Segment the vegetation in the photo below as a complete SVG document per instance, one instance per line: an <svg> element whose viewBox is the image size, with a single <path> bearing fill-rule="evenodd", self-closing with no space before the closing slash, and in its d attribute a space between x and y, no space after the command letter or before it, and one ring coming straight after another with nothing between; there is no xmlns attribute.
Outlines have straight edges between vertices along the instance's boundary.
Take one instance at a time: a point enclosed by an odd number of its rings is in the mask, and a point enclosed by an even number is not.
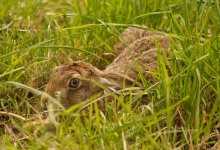
<svg viewBox="0 0 220 150"><path fill-rule="evenodd" d="M219 146L219 129L220 83L219 35L220 15L219 2L212 0L194 0L190 1L184 0L105 0L49 0L22 1L18 0L2 0L0 4L0 133L0 149L103 149L206 149ZM116 98L122 105L121 111L116 111L110 104L108 108L108 118L96 109L96 115L90 113L90 118L80 121L79 113L75 110L77 106L69 109L51 113L50 119L56 126L55 132L48 132L49 126L43 123L40 105L40 97L48 79L52 67L76 60L82 60L88 62L101 69L105 68L115 57L114 46L117 42L121 32L129 26L162 32L168 35L171 40L171 61L162 61L162 54L158 60L159 69L152 73L159 81L154 85L147 82L144 90L149 96L149 105L143 106L140 111L134 111L129 106L123 104L123 94ZM129 95L131 101L142 95L135 96ZM164 68L169 67L170 72Z"/></svg>

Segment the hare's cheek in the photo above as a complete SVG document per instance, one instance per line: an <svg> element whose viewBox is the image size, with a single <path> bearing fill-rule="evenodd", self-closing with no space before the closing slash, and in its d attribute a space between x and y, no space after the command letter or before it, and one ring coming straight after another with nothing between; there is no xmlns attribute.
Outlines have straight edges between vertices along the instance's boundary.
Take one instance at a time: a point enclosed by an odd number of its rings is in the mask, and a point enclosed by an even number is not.
<svg viewBox="0 0 220 150"><path fill-rule="evenodd" d="M69 90L68 96L68 100L69 104L74 105L79 103L85 100L86 100L87 96L86 98L86 91L82 88L75 90Z"/></svg>
<svg viewBox="0 0 220 150"><path fill-rule="evenodd" d="M64 108L67 109L72 106L65 100L62 100L61 103Z"/></svg>

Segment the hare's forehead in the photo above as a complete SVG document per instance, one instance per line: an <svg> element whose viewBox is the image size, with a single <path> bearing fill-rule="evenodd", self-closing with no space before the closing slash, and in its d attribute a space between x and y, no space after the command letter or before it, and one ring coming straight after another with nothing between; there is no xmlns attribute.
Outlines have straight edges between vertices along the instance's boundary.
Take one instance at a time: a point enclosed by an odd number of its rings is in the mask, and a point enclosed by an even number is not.
<svg viewBox="0 0 220 150"><path fill-rule="evenodd" d="M52 72L50 78L52 78L53 82L55 79L55 82L59 81L66 80L70 79L76 75L78 76L76 77L88 77L90 75L90 71L87 71L89 70L82 67L81 68L77 66L67 66L63 65L65 66L60 66L55 68Z"/></svg>
<svg viewBox="0 0 220 150"><path fill-rule="evenodd" d="M69 70L61 68L60 68L56 70L52 70L52 71L49 78L50 78L50 81L55 82L57 82L61 80L66 80L72 77L73 76L75 75L73 74L79 74L79 72L75 70Z"/></svg>
<svg viewBox="0 0 220 150"><path fill-rule="evenodd" d="M60 80L69 79L75 76L76 75L80 75L80 72L73 70L69 70L65 71L60 71L55 73L54 78L56 78Z"/></svg>
<svg viewBox="0 0 220 150"><path fill-rule="evenodd" d="M78 66L64 65L65 66L60 66L56 67L56 72L78 72L79 73L83 71L84 70L86 70L82 67Z"/></svg>

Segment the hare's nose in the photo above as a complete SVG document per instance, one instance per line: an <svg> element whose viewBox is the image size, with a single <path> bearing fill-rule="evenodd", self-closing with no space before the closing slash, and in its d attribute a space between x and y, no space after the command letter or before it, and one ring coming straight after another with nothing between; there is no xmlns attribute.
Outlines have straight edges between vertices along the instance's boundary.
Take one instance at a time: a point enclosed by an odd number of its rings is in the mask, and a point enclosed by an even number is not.
<svg viewBox="0 0 220 150"><path fill-rule="evenodd" d="M48 99L43 96L41 98L41 111L43 111L47 110L47 107Z"/></svg>

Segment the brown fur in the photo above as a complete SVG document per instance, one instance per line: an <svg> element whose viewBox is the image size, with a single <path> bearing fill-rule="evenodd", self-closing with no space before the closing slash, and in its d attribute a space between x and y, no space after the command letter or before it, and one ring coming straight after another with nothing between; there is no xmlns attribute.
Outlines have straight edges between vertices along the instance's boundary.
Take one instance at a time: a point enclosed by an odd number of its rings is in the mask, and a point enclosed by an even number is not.
<svg viewBox="0 0 220 150"><path fill-rule="evenodd" d="M158 42L162 50L168 49L169 45L169 41L167 37L163 35L156 33L139 29L132 28L128 28L122 33L124 40L120 39L119 45L114 46L119 55L110 65L106 67L106 69L101 71L90 64L85 62L79 61L72 62L65 65L61 66L54 70L51 74L49 82L46 88L45 92L55 98L55 91L61 91L61 103L66 109L72 106L89 98L97 93L105 91L94 83L96 82L105 86L108 90L114 91L122 89L125 80L125 87L130 87L132 84L141 87L142 85L141 81L138 76L137 65L145 76L146 80L151 80L151 78L147 71L151 70L155 70L157 67L157 48L154 41ZM76 77L80 79L80 83L78 87L74 88L69 88L69 81ZM99 101L99 105L100 109L104 111L103 101ZM42 97L42 103L45 105L49 101L44 97ZM126 40L126 43L122 42Z"/></svg>

